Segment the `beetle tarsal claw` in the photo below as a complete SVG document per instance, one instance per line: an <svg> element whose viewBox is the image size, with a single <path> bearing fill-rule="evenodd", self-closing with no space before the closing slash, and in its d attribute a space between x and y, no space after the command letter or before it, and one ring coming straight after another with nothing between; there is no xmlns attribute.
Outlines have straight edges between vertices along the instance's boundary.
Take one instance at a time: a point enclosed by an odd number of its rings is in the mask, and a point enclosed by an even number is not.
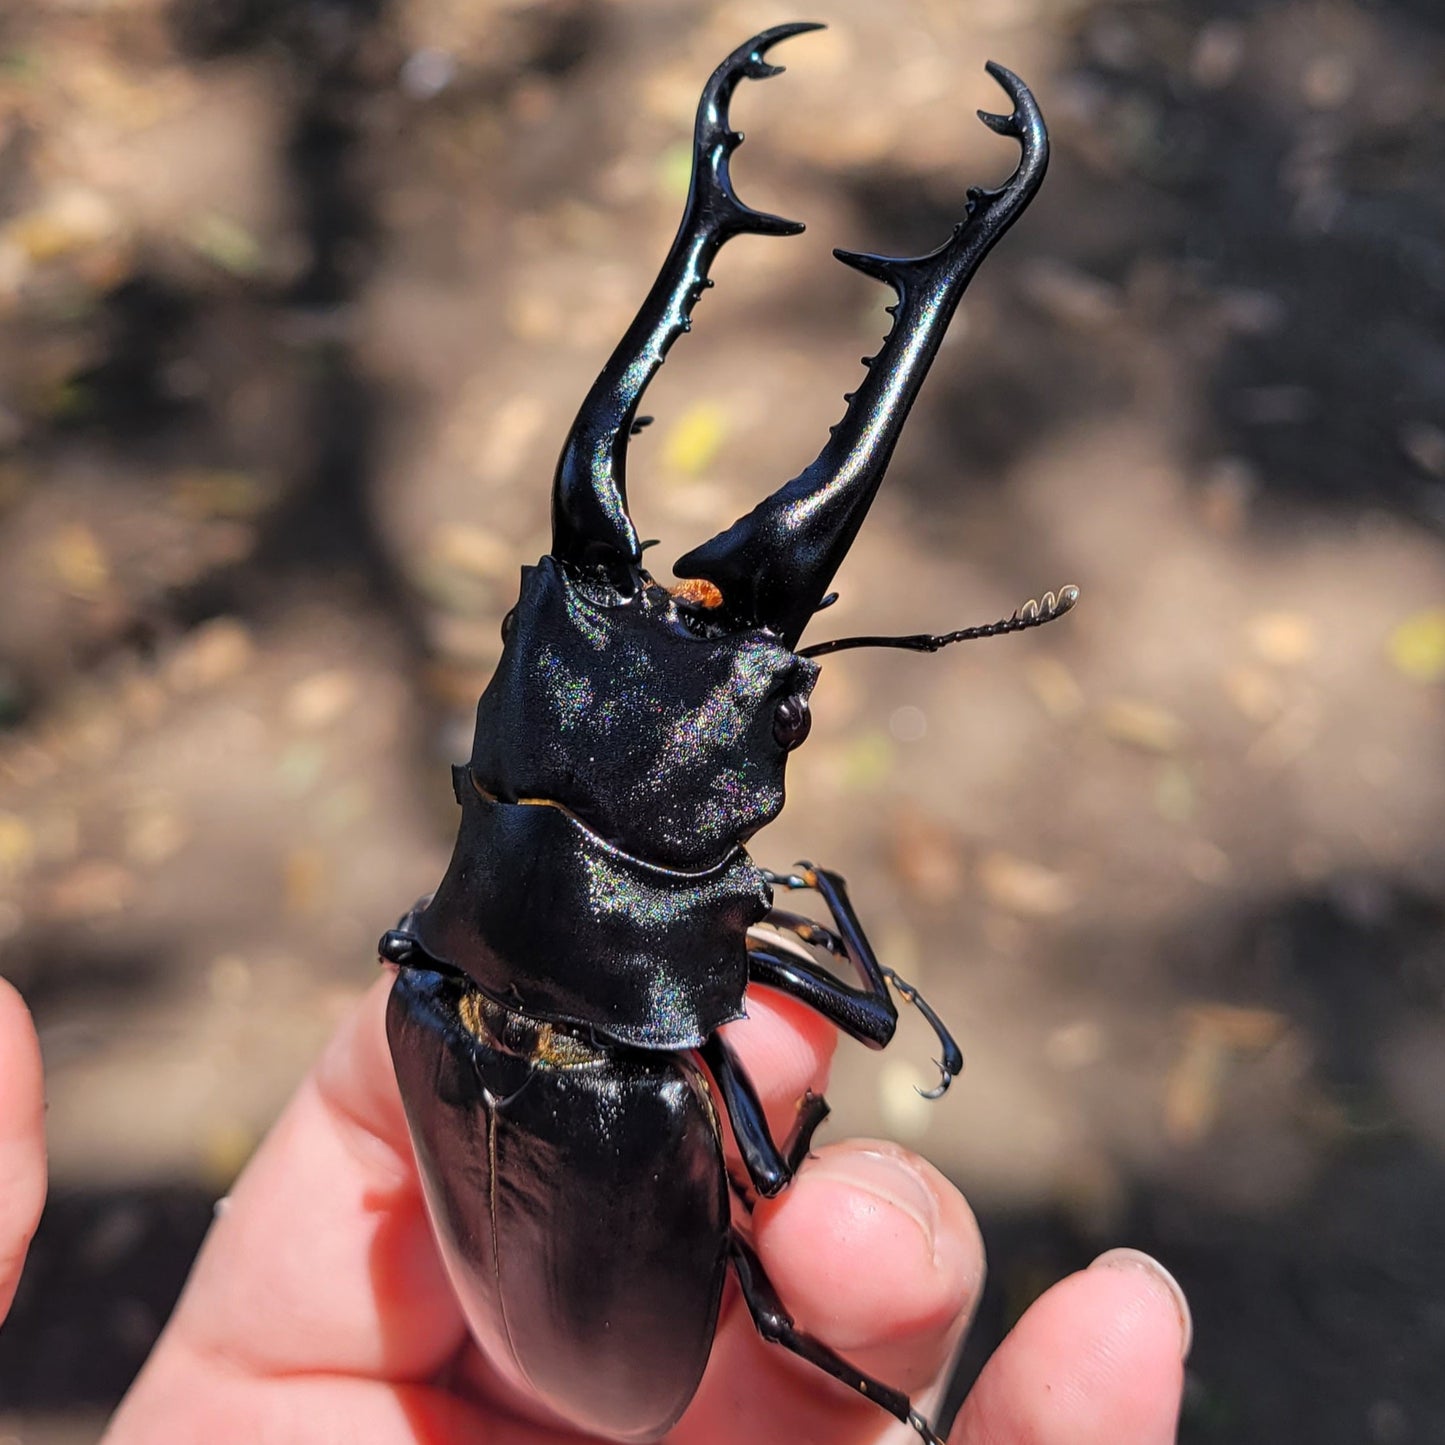
<svg viewBox="0 0 1445 1445"><path fill-rule="evenodd" d="M940 1082L931 1090L914 1087L921 1097L932 1100L940 1098L949 1088L953 1079L961 1072L964 1064L962 1052L941 1019L916 988L903 979L893 970L885 966L880 970L900 997L917 1009L934 1031L943 1050L944 1059L934 1061L941 1074Z"/></svg>

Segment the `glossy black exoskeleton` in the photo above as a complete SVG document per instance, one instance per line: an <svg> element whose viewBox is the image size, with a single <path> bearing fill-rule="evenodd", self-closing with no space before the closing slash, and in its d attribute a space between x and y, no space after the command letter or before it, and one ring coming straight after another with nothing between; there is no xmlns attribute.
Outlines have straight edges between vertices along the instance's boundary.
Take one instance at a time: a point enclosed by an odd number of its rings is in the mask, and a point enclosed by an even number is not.
<svg viewBox="0 0 1445 1445"><path fill-rule="evenodd" d="M786 756L807 737L818 655L865 644L932 650L957 640L1032 627L1072 606L1074 588L1029 605L1004 622L944 635L850 638L799 650L800 639L865 518L912 403L972 272L1037 191L1048 159L1046 130L1029 90L1006 69L989 65L1015 110L981 119L1022 147L1019 168L1000 189L970 191L967 215L940 250L914 259L835 253L897 292L893 327L816 461L751 512L675 565L683 584L665 589L649 576L626 504L624 460L642 392L688 321L719 247L736 234L791 235L802 226L743 206L730 186L728 101L739 81L778 73L763 57L781 39L818 27L793 23L758 35L727 58L707 82L696 117L693 176L682 225L643 308L587 396L561 454L554 485L552 551L524 573L497 670L480 702L472 757L453 774L462 817L454 858L437 892L382 939L382 956L399 967L387 1018L392 1052L439 1245L473 1334L495 1368L581 1430L622 1441L652 1441L671 1428L690 1402L708 1357L728 1263L761 1330L936 1440L904 1394L866 1376L794 1326L731 1218L730 1190L773 1196L790 1181L827 1106L809 1096L782 1146L771 1138L755 1092L718 1030L742 1014L749 985L784 991L873 1048L888 1044L898 1019L889 985L922 1009L942 1041L940 1093L962 1063L956 1045L914 990L876 960L838 876L807 865L781 876L757 868L743 845L783 807ZM834 918L828 928L772 905L775 890L815 890ZM748 1178L731 1182L724 1161L720 1112L731 1122ZM811 949L855 970L859 986L841 982Z"/></svg>

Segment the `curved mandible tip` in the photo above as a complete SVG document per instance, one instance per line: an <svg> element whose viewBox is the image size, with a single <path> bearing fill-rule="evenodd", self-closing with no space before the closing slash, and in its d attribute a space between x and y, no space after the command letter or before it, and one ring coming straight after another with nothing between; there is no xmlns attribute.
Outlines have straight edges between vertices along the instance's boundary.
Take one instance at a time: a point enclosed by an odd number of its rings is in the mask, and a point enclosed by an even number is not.
<svg viewBox="0 0 1445 1445"><path fill-rule="evenodd" d="M742 143L744 136L731 128L727 107L740 80L761 80L783 73L785 67L766 62L766 53L779 42L796 35L825 28L821 22L793 22L768 29L740 45L715 69L703 89L696 116L694 140L694 169L683 230L688 230L688 222L712 222L721 238L741 233L791 235L804 231L802 223L756 211L739 200L732 188L728 164L731 153Z"/></svg>
<svg viewBox="0 0 1445 1445"><path fill-rule="evenodd" d="M768 29L758 34L738 48L723 64L722 69L741 59L741 63L747 66L747 78L759 79L782 73L785 67L766 64L763 58L768 50L781 41L796 35L827 28L824 22L799 21L785 23Z"/></svg>
<svg viewBox="0 0 1445 1445"><path fill-rule="evenodd" d="M1006 116L979 109L977 113L980 120L996 133L1019 140L1022 152L1018 168L1004 189L1019 188L1031 195L1043 180L1049 157L1048 133L1037 103L1027 85L1011 70L991 60L986 62L985 69L999 84L1013 103L1015 109Z"/></svg>

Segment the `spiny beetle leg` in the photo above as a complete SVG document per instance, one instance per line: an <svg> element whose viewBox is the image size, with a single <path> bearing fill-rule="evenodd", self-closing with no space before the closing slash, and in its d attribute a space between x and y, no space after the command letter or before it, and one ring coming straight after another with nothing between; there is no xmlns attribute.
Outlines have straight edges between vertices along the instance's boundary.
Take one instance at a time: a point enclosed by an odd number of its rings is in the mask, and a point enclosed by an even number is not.
<svg viewBox="0 0 1445 1445"><path fill-rule="evenodd" d="M891 1024L896 1024L897 1013L888 991L887 972L879 963L848 897L844 881L838 876L804 863L799 865L800 872L792 875L765 874L771 884L792 890L805 889L818 892L828 907L838 931L833 931L786 910L774 909L764 921L781 930L792 933L804 942L823 947L831 954L848 959L865 985L865 991L845 990L858 1001L873 999L875 1008L884 1008ZM876 1047L884 1046L892 1038L893 1028L889 1027L885 1034L875 1027L871 1035L854 1035Z"/></svg>
<svg viewBox="0 0 1445 1445"><path fill-rule="evenodd" d="M760 1335L810 1363L912 1427L927 1445L945 1445L925 1419L912 1407L906 1394L869 1376L794 1324L750 1244L734 1231L731 1242L734 1265L746 1305Z"/></svg>
<svg viewBox="0 0 1445 1445"><path fill-rule="evenodd" d="M838 933L783 910L773 910L764 921L852 962L867 986L866 991L850 990L822 970L790 957L785 959L749 942L749 975L759 983L780 989L810 1005L852 1036L874 1047L882 1047L892 1038L892 1027L881 1037L866 1031L869 1023L876 1025L877 1000L886 1000L890 1017L897 1022L888 989L890 982L902 998L920 1011L939 1039L943 1058L936 1061L941 1077L934 1089L918 1091L926 1098L940 1098L963 1067L963 1055L945 1025L916 988L877 960L848 894L845 881L838 874L801 862L796 873L780 874L763 870L771 887L818 892L831 913Z"/></svg>
<svg viewBox="0 0 1445 1445"><path fill-rule="evenodd" d="M831 1111L825 1096L808 1091L798 1105L797 1117L784 1152L790 1175L795 1175L810 1152L814 1135L819 1126L827 1119Z"/></svg>
<svg viewBox="0 0 1445 1445"><path fill-rule="evenodd" d="M830 1115L831 1109L824 1096L807 1091L797 1105L797 1116L787 1142L781 1151L785 1159L788 1177L793 1178L811 1151L812 1140L817 1129ZM751 1216L755 1208L759 1194L750 1176L739 1177L730 1166L727 1179L731 1190L745 1212Z"/></svg>
<svg viewBox="0 0 1445 1445"><path fill-rule="evenodd" d="M723 1107L733 1130L747 1173L757 1193L767 1198L775 1197L790 1183L810 1148L813 1134L830 1112L825 1099L809 1091L800 1103L797 1120L784 1147L780 1149L771 1136L758 1092L731 1048L718 1033L706 1039L699 1052L717 1084Z"/></svg>

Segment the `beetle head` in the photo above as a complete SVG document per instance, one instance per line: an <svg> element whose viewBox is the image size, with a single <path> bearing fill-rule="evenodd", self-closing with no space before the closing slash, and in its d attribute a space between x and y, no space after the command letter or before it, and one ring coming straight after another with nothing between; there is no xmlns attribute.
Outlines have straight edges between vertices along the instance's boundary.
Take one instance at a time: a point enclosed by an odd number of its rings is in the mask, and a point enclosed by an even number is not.
<svg viewBox="0 0 1445 1445"><path fill-rule="evenodd" d="M809 698L819 666L797 656L764 629L724 630L707 621L707 609L663 589L641 573L626 593L604 578L579 574L549 555L523 573L520 598L506 621L504 654L480 703L471 769L473 785L504 802L542 802L564 807L610 844L650 863L688 871L719 863L783 807L785 757L807 735Z"/></svg>

